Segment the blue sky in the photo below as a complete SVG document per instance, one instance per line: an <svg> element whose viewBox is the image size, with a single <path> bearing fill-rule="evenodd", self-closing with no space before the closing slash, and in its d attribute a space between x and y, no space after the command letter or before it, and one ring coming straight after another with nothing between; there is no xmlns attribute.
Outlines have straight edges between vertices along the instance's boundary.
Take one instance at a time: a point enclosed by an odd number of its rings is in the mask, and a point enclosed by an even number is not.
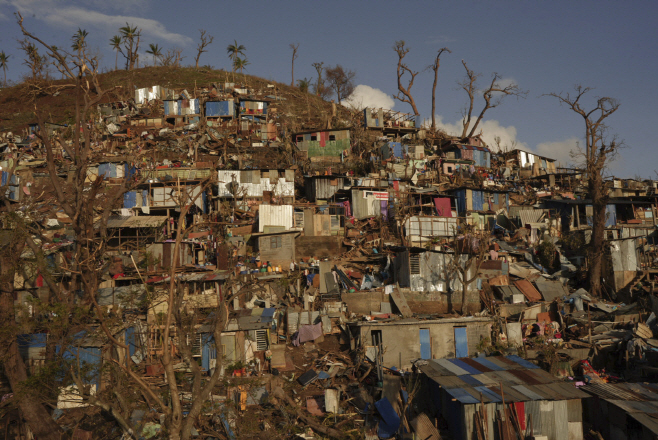
<svg viewBox="0 0 658 440"><path fill-rule="evenodd" d="M588 103L593 106L595 96L611 96L621 101L621 107L609 120L610 130L629 145L610 167L610 172L621 177L657 177L658 157L653 138L658 91L650 80L658 69L658 37L654 18L658 15L658 2L541 1L451 2L427 1L282 1L254 2L141 0L133 1L0 0L0 49L11 55L8 77L16 81L26 70L16 46L20 34L12 13L22 10L27 28L59 46L70 46L70 36L80 27L89 30L89 46L98 50L107 68L113 68L115 56L107 42L126 21L141 27L144 51L150 42L183 49L184 63L193 63L199 27L216 37L200 64L229 69L226 46L235 40L246 47L249 73L282 82L290 82L291 43L299 43L299 56L295 64L295 79L316 75L311 63L322 61L327 65L339 64L357 72L356 83L362 85L360 100L406 112L412 110L408 104L390 100L396 89L394 41L404 39L411 50L405 59L414 70L422 70L431 63L438 48L447 47L453 51L442 58L437 95L437 114L446 130L458 130L466 94L456 86L464 74L462 59L486 81L496 71L507 80L514 80L529 94L525 100L510 99L486 115L482 133L489 140L498 135L506 143L554 157L564 164L571 161L568 152L582 142L584 127L583 119L543 93L570 91L576 83L595 88ZM420 72L412 90L423 119L431 118L431 71ZM145 53L141 61L152 61Z"/></svg>

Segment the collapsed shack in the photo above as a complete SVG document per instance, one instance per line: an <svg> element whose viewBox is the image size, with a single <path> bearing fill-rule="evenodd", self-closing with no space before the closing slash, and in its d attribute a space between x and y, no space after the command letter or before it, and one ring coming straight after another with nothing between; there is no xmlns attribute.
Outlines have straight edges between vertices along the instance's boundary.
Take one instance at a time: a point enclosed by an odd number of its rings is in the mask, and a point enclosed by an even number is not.
<svg viewBox="0 0 658 440"><path fill-rule="evenodd" d="M658 435L658 419L656 415L658 411L658 385L650 383L619 383L615 384L593 383L580 388L592 397L584 400L583 409L584 421L588 423L606 439L655 439Z"/></svg>
<svg viewBox="0 0 658 440"><path fill-rule="evenodd" d="M499 438L529 438L553 440L583 439L582 400L589 396L571 384L562 382L533 364L517 356L504 356L416 361L415 366L422 372L423 389L427 390L423 411L431 417L442 417L454 438L466 440L479 439L493 440Z"/></svg>

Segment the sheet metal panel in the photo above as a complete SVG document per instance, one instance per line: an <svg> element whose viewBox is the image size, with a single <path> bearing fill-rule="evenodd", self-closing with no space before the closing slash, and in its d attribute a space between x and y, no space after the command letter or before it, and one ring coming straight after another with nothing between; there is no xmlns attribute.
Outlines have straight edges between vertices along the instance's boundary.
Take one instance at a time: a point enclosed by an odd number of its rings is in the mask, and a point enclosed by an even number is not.
<svg viewBox="0 0 658 440"><path fill-rule="evenodd" d="M523 385L512 385L512 388L521 393L529 398L529 399L538 401L546 399L543 396L535 392L535 390Z"/></svg>
<svg viewBox="0 0 658 440"><path fill-rule="evenodd" d="M540 277L535 282L537 288L541 293L545 301L552 301L567 295L563 286L561 282L557 280L550 280Z"/></svg>
<svg viewBox="0 0 658 440"><path fill-rule="evenodd" d="M429 329L419 329L420 349L421 359L431 359L431 353L430 334Z"/></svg>
<svg viewBox="0 0 658 440"><path fill-rule="evenodd" d="M259 232L264 232L265 226L283 226L285 230L290 230L293 226L293 205L268 205L262 204L259 208L259 212L258 216L259 220Z"/></svg>
<svg viewBox="0 0 658 440"><path fill-rule="evenodd" d="M480 357L476 357L478 358L473 358L472 360L479 363L485 367L491 370L496 371L500 371L504 370L504 368L490 361L490 358Z"/></svg>
<svg viewBox="0 0 658 440"><path fill-rule="evenodd" d="M502 402L502 399L500 395L493 391L488 387L484 386L480 386L478 387L473 387L473 389L485 395L493 402Z"/></svg>
<svg viewBox="0 0 658 440"><path fill-rule="evenodd" d="M450 389L447 389L446 392L455 398L460 402L464 404L474 404L479 403L479 400L475 398L465 390L461 388L454 388Z"/></svg>
<svg viewBox="0 0 658 440"><path fill-rule="evenodd" d="M453 374L459 376L459 375L470 374L469 372L458 366L452 363L447 359L435 359L430 361L433 362L448 370Z"/></svg>
<svg viewBox="0 0 658 440"><path fill-rule="evenodd" d="M460 359L449 359L449 361L461 368L462 368L470 373L468 374L478 374L482 373L478 370Z"/></svg>
<svg viewBox="0 0 658 440"><path fill-rule="evenodd" d="M542 300L541 294L537 290L528 280L523 279L514 281L514 285L518 288L529 301L538 302Z"/></svg>
<svg viewBox="0 0 658 440"><path fill-rule="evenodd" d="M461 358L460 360L476 370L473 374L478 374L491 371L493 370L489 368L480 363L479 363L474 360L470 358Z"/></svg>
<svg viewBox="0 0 658 440"><path fill-rule="evenodd" d="M540 369L540 367L533 363L516 355L508 355L507 358L508 359L512 360L522 366L529 369Z"/></svg>

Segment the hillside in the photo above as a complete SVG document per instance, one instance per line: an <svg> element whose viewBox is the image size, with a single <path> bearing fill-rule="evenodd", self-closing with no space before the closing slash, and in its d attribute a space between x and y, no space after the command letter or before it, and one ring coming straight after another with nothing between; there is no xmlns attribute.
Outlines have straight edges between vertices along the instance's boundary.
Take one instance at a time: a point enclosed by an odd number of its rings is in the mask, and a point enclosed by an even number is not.
<svg viewBox="0 0 658 440"><path fill-rule="evenodd" d="M102 102L128 100L134 96L133 89L158 85L171 89L180 90L185 89L194 96L211 87L213 83L218 84L233 81L233 73L222 70L196 69L192 67L175 68L171 67L146 67L130 71L122 70L107 72L100 75L101 86L105 89L116 87L114 91L105 97ZM55 96L51 95L42 95L35 99L30 89L31 83L24 82L12 87L0 89L0 132L19 131L27 128L28 124L35 121L34 111L35 107L42 111L50 123L66 123L72 120L75 102L74 91L65 90ZM331 114L331 104L315 95L303 92L298 88L250 75L235 73L235 84L243 84L257 94L275 95L282 100L279 106L283 115L293 130L317 128L319 124L326 123L327 116ZM40 87L51 85L65 85L69 81L61 80L37 82ZM339 105L339 117L346 117L349 113Z"/></svg>

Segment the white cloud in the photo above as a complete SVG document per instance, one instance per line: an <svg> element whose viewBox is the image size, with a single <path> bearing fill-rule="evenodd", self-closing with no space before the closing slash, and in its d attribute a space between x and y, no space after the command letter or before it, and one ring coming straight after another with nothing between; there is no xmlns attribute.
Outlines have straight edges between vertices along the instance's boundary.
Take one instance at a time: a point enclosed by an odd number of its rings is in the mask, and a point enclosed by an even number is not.
<svg viewBox="0 0 658 440"><path fill-rule="evenodd" d="M93 29L102 28L115 32L127 23L142 29L142 37L155 38L172 43L184 44L190 44L194 41L187 36L169 31L164 24L156 20L128 15L112 15L75 6L63 6L60 2L28 0L14 0L13 5L25 16L31 15L35 18L46 22L54 26L72 29L83 28Z"/></svg>
<svg viewBox="0 0 658 440"><path fill-rule="evenodd" d="M574 160L571 156L571 151L577 151L577 144L580 140L576 137L572 137L561 141L545 142L539 143L535 148L531 148L528 144L517 139L517 130L515 126L502 126L497 120L486 120L480 123L476 132L478 133L482 132L482 138L493 152L497 151L495 138L500 137L500 144L503 149L521 149L532 152L542 156L554 159L563 166L571 164L578 163L578 156ZM454 123L447 123L443 122L442 117L437 114L437 127L446 131L447 134L460 137L462 129L462 123L460 119Z"/></svg>
<svg viewBox="0 0 658 440"><path fill-rule="evenodd" d="M506 87L513 85L518 85L518 83L514 78L508 77L510 78L500 78L497 82L498 85L503 89Z"/></svg>
<svg viewBox="0 0 658 440"><path fill-rule="evenodd" d="M500 137L500 144L502 147L528 149L527 144L517 139L517 129L513 126L502 126L497 120L485 120L478 125L476 134L482 132L482 138L487 145L495 151L496 137ZM446 131L447 134L460 137L463 125L460 119L454 123L444 123L442 116L436 115L437 127Z"/></svg>
<svg viewBox="0 0 658 440"><path fill-rule="evenodd" d="M343 100L344 105L360 109L367 107L376 108L393 109L395 102L391 96L380 90L366 85L357 85L349 98Z"/></svg>
<svg viewBox="0 0 658 440"><path fill-rule="evenodd" d="M578 156L575 159L570 156L572 151L576 152L578 150L577 143L581 140L575 137L573 137L562 141L546 142L538 144L535 149L536 153L543 156L554 159L563 166L576 163L579 161Z"/></svg>

